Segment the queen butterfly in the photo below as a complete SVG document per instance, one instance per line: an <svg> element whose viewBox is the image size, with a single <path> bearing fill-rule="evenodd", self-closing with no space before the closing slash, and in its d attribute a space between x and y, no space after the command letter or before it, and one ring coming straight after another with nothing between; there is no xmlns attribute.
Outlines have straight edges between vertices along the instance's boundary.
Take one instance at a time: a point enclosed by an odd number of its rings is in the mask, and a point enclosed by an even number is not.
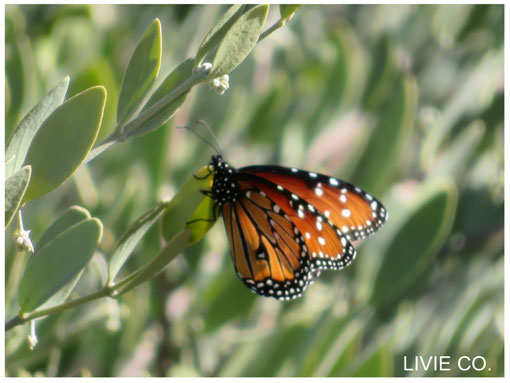
<svg viewBox="0 0 510 383"><path fill-rule="evenodd" d="M286 300L299 297L321 269L341 269L349 265L356 256L356 252L350 240L358 240L374 233L388 219L388 213L381 203L369 194L348 183L336 178L312 172L277 166L249 166L234 170L219 154L213 157L208 169L213 173L213 184L208 194L223 217L230 246L233 263L239 278L254 292L263 296Z"/></svg>

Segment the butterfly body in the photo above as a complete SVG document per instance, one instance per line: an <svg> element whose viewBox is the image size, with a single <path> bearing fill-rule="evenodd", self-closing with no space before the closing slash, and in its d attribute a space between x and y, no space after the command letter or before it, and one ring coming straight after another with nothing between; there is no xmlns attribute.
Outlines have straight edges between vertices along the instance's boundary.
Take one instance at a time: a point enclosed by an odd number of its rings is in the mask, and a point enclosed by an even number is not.
<svg viewBox="0 0 510 383"><path fill-rule="evenodd" d="M341 269L349 265L356 256L356 252L350 241L364 238L378 229L387 220L387 211L375 198L352 185L336 178L302 170L277 166L251 166L238 169L233 168L219 156L214 156L209 166L214 173L212 188L210 194L223 217L230 245L232 258L238 277L253 291L261 295L286 300L298 298L314 278L315 274L322 269Z"/></svg>

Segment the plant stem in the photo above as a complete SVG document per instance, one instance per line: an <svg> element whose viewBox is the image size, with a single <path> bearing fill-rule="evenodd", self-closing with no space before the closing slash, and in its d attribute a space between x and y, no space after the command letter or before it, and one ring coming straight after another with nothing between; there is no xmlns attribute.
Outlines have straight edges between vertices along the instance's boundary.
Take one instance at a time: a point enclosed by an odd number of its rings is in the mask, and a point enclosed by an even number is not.
<svg viewBox="0 0 510 383"><path fill-rule="evenodd" d="M191 76L175 88L163 98L129 122L120 129L120 133L125 135L125 137L129 137L131 133L149 119L155 115L184 93L196 85L207 80L208 71L201 68L198 68Z"/></svg>
<svg viewBox="0 0 510 383"><path fill-rule="evenodd" d="M80 298L63 303L46 309L38 310L25 314L15 316L8 321L5 326L5 332L17 326L34 319L45 316L58 313L58 312L86 303L100 298L107 297L111 295L112 287L107 286L102 289L93 293Z"/></svg>
<svg viewBox="0 0 510 383"><path fill-rule="evenodd" d="M135 118L123 126L117 126L114 132L92 150L90 152L82 165L87 163L115 144L123 141L127 138L138 133L135 130L144 124L148 120L154 116L176 99L183 94L188 91L194 86L207 80L208 70L199 67L190 77L180 84L164 97L149 108L141 113Z"/></svg>
<svg viewBox="0 0 510 383"><path fill-rule="evenodd" d="M262 33L261 33L257 42L258 43L260 42L272 33L278 29L284 26L286 22L284 20L280 19L268 29Z"/></svg>

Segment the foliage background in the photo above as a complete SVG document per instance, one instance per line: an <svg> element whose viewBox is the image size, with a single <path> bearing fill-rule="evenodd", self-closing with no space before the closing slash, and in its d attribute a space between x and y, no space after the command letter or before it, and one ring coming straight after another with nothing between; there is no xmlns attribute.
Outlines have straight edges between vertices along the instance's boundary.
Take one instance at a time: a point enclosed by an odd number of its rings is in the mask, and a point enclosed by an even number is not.
<svg viewBox="0 0 510 383"><path fill-rule="evenodd" d="M358 260L344 272L326 272L298 301L282 302L257 297L242 285L233 272L222 222L217 224L202 241L188 248L157 277L119 299L100 300L38 322L39 345L31 352L26 343L27 325L6 333L6 374L57 376L410 376L503 376L503 6L469 5L417 6L348 5L308 6L302 8L288 25L268 37L230 76L230 90L221 98L204 85L193 90L177 115L166 126L153 133L119 144L80 170L72 179L52 193L24 207L24 222L35 240L68 207L78 203L103 221L105 231L100 248L73 294L78 295L97 289L104 278L106 256L128 224L162 198L171 196L193 172L208 162L213 150L186 130L174 128L203 118L211 125L223 147L225 158L235 166L266 163L283 164L334 175L357 184L379 197L390 211L390 221L376 236L358 245ZM160 80L186 57L193 56L204 35L224 11L226 6L6 6L6 139L26 112L67 73L71 78L69 97L92 85L105 85L109 94L99 142L114 128L117 95L123 72L135 45L155 16L161 20L163 31L163 59ZM424 190L436 183L448 185L454 207L451 223L438 228L438 241L430 252L413 247L443 210L417 215ZM402 369L404 356L452 355L452 372L407 372ZM14 262L13 244L6 240L6 318L16 313L16 288L24 262ZM127 268L133 270L150 260L161 247L159 235L155 227L138 247ZM485 356L490 370L462 372L456 368L457 356ZM389 298L381 302L373 297L393 283L396 287ZM396 248L409 258L396 258L387 248ZM277 7L271 9L266 27L277 18ZM407 211L416 212L415 221L406 218ZM5 238L12 236L12 224Z"/></svg>

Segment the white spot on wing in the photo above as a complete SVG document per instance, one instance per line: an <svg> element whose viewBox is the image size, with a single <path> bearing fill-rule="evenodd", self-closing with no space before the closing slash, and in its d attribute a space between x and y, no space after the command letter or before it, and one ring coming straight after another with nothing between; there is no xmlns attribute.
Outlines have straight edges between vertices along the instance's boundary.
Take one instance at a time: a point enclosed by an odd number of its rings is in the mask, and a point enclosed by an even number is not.
<svg viewBox="0 0 510 383"><path fill-rule="evenodd" d="M342 210L342 214L344 217L348 217L347 218L351 216L351 211L348 209L344 209Z"/></svg>
<svg viewBox="0 0 510 383"><path fill-rule="evenodd" d="M315 187L315 191L316 195L321 196L323 195L323 190L321 188L317 187L316 189Z"/></svg>
<svg viewBox="0 0 510 383"><path fill-rule="evenodd" d="M330 178L329 181L330 184L334 186L338 186L339 185L338 181L334 178Z"/></svg>
<svg viewBox="0 0 510 383"><path fill-rule="evenodd" d="M318 237L318 241L321 245L325 245L326 244L326 240L322 237Z"/></svg>

